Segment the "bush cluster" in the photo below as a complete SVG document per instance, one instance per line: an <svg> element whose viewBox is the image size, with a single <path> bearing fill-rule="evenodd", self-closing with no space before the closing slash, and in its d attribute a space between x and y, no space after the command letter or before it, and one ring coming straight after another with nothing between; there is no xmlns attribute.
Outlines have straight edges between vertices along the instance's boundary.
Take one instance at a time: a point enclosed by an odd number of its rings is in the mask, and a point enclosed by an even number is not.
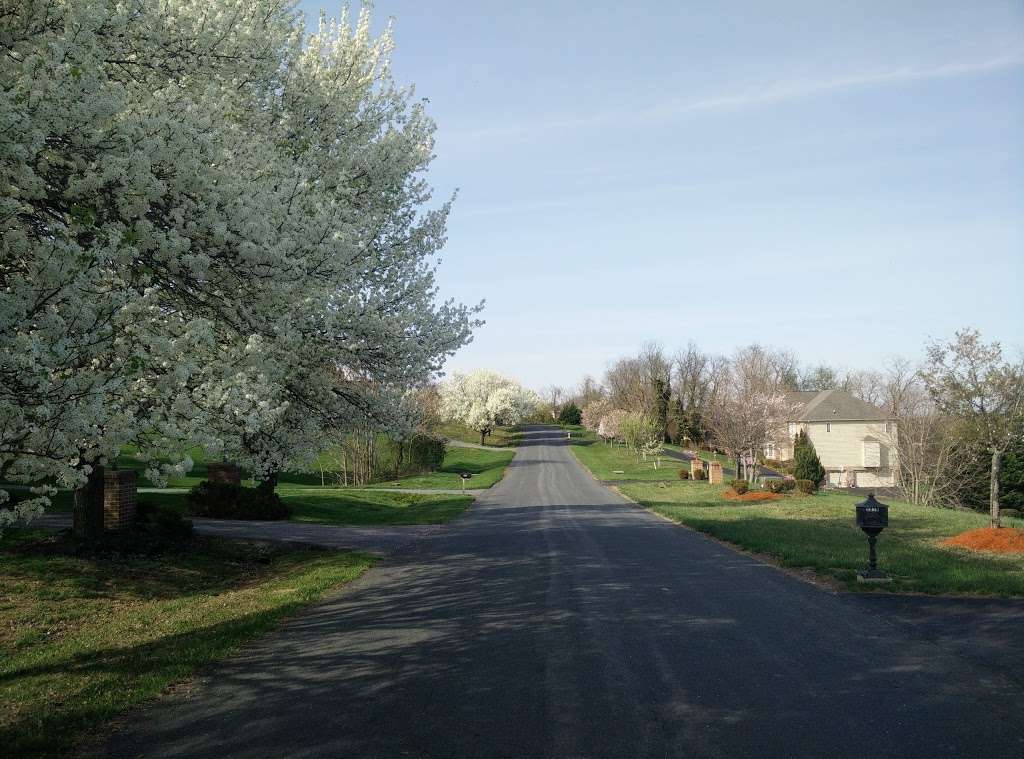
<svg viewBox="0 0 1024 759"><path fill-rule="evenodd" d="M805 479L795 479L795 487L805 494L813 494L817 488L817 483L811 480Z"/></svg>
<svg viewBox="0 0 1024 759"><path fill-rule="evenodd" d="M765 484L768 490L773 493L781 493L790 492L794 490L796 486L796 480L792 479L771 478L766 480Z"/></svg>
<svg viewBox="0 0 1024 759"><path fill-rule="evenodd" d="M748 492L749 488L749 484L747 480L743 479L735 479L730 481L729 485L737 494L742 495Z"/></svg>
<svg viewBox="0 0 1024 759"><path fill-rule="evenodd" d="M275 492L226 483L204 481L192 488L186 497L189 513L195 516L214 518L255 520L278 520L285 519L291 514L291 510Z"/></svg>
<svg viewBox="0 0 1024 759"><path fill-rule="evenodd" d="M678 472L678 476L680 480L688 480L690 477L690 473L688 469L684 468L680 468Z"/></svg>

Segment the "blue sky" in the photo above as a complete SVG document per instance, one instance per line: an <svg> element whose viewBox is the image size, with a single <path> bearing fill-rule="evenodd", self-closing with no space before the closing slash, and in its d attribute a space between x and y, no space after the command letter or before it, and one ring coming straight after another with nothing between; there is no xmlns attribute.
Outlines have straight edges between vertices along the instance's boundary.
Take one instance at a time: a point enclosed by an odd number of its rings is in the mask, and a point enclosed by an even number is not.
<svg viewBox="0 0 1024 759"><path fill-rule="evenodd" d="M865 368L893 353L919 358L925 341L970 324L1017 352L1024 335L1024 3L991 1L851 2L426 2L377 0L373 11L380 25L395 17L394 73L398 82L413 83L438 125L436 160L430 175L439 201L459 188L439 277L443 294L471 303L486 298L485 325L447 368L491 367L532 385L571 384L652 339L671 351L693 339L708 351L727 353L753 341L793 349L804 362ZM306 0L301 6L313 20L322 4Z"/></svg>

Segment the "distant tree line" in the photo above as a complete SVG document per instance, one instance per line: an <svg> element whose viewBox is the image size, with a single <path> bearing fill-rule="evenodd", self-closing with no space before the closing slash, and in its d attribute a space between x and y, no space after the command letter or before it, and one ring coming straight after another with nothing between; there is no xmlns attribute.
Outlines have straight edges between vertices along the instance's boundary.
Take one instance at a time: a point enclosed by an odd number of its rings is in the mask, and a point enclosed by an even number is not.
<svg viewBox="0 0 1024 759"><path fill-rule="evenodd" d="M581 423L606 439L622 440L623 414L638 415L649 422L662 442L716 450L736 457L737 474L751 474L752 460L763 459L764 444L789 436L784 423L795 409L786 401L789 391L839 389L880 408L898 423L890 443L897 453L899 485L905 497L915 503L991 510L993 524L999 524L1000 507L1024 509L1024 360L1007 356L998 343L986 343L976 330L964 329L946 341L935 341L926 346L923 360L916 362L897 356L887 357L878 367L849 369L826 364L802 365L794 352L753 343L725 356L703 351L695 342L672 354L656 343L645 343L636 354L613 359L600 380L587 375L576 388L549 387L542 393L541 414L558 421L561 410L571 405L581 409Z"/></svg>

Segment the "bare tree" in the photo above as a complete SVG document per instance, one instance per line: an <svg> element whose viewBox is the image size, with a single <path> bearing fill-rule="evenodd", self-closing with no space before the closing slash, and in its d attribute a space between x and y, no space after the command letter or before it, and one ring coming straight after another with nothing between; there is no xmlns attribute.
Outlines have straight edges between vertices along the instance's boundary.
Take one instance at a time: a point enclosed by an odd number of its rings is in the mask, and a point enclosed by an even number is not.
<svg viewBox="0 0 1024 759"><path fill-rule="evenodd" d="M838 388L843 384L842 371L825 364L821 364L801 372L799 379L799 390L815 390L820 391Z"/></svg>
<svg viewBox="0 0 1024 759"><path fill-rule="evenodd" d="M887 359L884 371L883 407L892 417L899 418L909 415L923 413L925 407L929 405L928 394L917 368L907 359L895 355Z"/></svg>
<svg viewBox="0 0 1024 759"><path fill-rule="evenodd" d="M560 408L565 397L565 391L561 386L551 385L542 390L540 394L543 401L549 407L548 411L553 421L557 421Z"/></svg>
<svg viewBox="0 0 1024 759"><path fill-rule="evenodd" d="M897 452L899 472L899 489L906 500L914 504L936 506L953 504L959 500L974 465L973 457L963 455L961 439L956 421L933 411L918 414L906 414L898 420L897 434L892 436L891 445Z"/></svg>
<svg viewBox="0 0 1024 759"><path fill-rule="evenodd" d="M880 372L872 370L862 370L847 373L844 378L843 389L860 399L873 405L881 407L885 404L885 379Z"/></svg>
<svg viewBox="0 0 1024 759"><path fill-rule="evenodd" d="M921 374L931 396L940 410L959 420L967 434L985 448L991 456L989 502L992 527L1000 527L999 475L1001 458L1010 445L1024 436L1024 366L1004 361L1000 344L996 342L985 344L977 330L966 329L956 332L954 339L948 342L934 341L927 349L928 361Z"/></svg>
<svg viewBox="0 0 1024 759"><path fill-rule="evenodd" d="M601 386L594 378L589 375L585 375L575 391L573 400L581 409L596 401L604 399L606 394Z"/></svg>

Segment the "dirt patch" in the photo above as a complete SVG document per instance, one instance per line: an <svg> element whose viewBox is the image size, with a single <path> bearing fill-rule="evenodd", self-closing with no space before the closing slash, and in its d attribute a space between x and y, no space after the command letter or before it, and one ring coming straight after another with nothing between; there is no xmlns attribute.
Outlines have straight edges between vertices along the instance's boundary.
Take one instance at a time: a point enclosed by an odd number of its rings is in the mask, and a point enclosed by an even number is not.
<svg viewBox="0 0 1024 759"><path fill-rule="evenodd" d="M993 528L989 527L972 530L959 534L943 542L946 545L980 551L1007 554L1024 554L1024 530L1009 528Z"/></svg>
<svg viewBox="0 0 1024 759"><path fill-rule="evenodd" d="M741 495L737 493L731 488L727 488L722 495L723 499L733 501L751 502L752 501L770 501L783 499L783 495L766 491L749 491Z"/></svg>

